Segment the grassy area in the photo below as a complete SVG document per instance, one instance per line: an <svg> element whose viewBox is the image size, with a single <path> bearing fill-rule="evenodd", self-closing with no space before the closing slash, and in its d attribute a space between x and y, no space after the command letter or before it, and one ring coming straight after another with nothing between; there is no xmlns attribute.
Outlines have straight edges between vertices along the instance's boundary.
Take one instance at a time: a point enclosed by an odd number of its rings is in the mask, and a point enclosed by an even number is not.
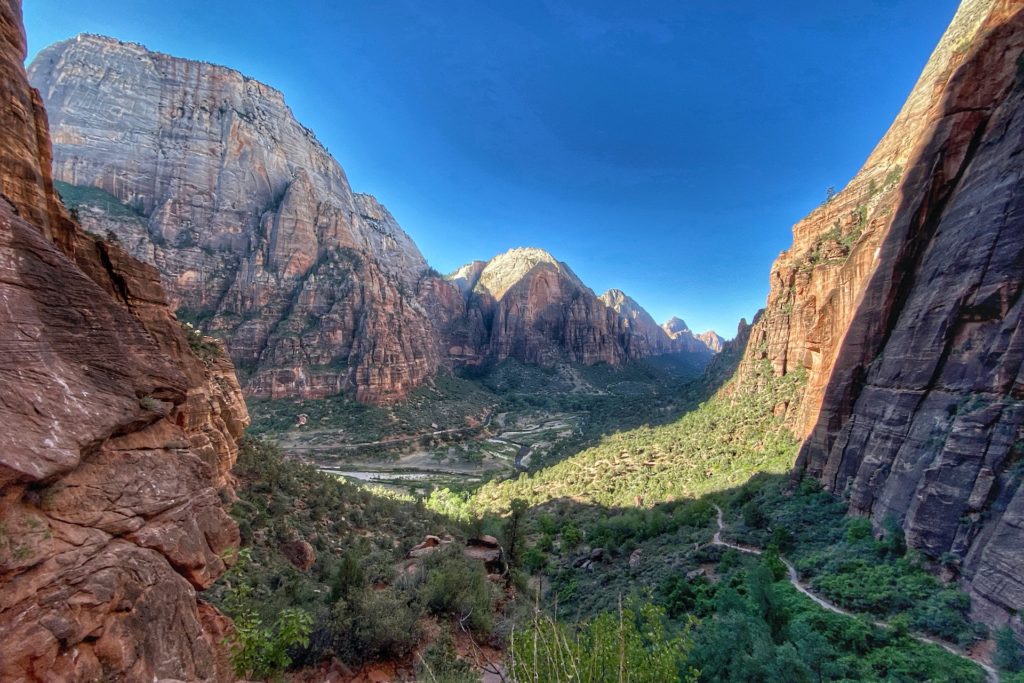
<svg viewBox="0 0 1024 683"><path fill-rule="evenodd" d="M89 186L78 186L59 181L54 181L54 186L60 196L62 201L68 209L78 209L84 206L96 207L109 216L124 218L144 219L143 215L129 206L123 203L115 196L101 189Z"/></svg>
<svg viewBox="0 0 1024 683"><path fill-rule="evenodd" d="M609 507L648 506L662 501L691 497L737 485L757 472L782 472L792 466L797 442L771 411L778 402L794 399L804 380L798 372L778 379L766 364L748 375L747 385L728 387L697 408L664 425L646 426L611 434L589 448L532 475L487 484L474 494L471 504L477 510L506 511L514 498L535 505L562 498Z"/></svg>

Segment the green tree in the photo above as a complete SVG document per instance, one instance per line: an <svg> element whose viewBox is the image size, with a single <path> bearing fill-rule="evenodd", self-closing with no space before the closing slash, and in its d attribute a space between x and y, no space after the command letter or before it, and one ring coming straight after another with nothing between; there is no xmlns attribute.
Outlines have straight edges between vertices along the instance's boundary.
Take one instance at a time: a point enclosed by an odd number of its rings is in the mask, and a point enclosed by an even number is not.
<svg viewBox="0 0 1024 683"><path fill-rule="evenodd" d="M1013 631L1009 626L1005 626L996 632L996 642L997 648L995 658L995 664L1001 671L1015 673L1024 670L1024 652Z"/></svg>

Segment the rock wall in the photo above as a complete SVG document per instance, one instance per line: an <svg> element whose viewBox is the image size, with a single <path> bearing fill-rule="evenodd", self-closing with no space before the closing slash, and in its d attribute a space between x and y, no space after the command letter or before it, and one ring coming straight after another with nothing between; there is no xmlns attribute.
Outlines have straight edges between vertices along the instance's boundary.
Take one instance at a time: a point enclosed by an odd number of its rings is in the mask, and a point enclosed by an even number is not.
<svg viewBox="0 0 1024 683"><path fill-rule="evenodd" d="M51 115L55 177L81 196L86 187L102 190L109 200L86 193L81 211L87 229L102 234L112 233L136 256L159 267L173 305L228 342L229 353L247 377L247 391L255 396L321 396L352 390L360 400L382 403L399 399L437 372L441 342L415 292L428 267L414 243L374 197L352 193L343 170L309 131L296 121L280 92L227 68L152 53L141 46L84 34L42 50L28 70Z"/></svg>
<svg viewBox="0 0 1024 683"><path fill-rule="evenodd" d="M769 361L779 375L803 367L809 375L805 397L799 405L791 407L787 419L801 438L813 428L839 349L867 283L876 266L879 250L902 198L901 185L915 151L932 124L933 111L954 71L966 58L996 0L965 0L927 63L919 79L889 130L848 185L793 227L793 246L777 258L770 272L770 290L764 313L751 331L751 340L740 372L745 372L756 362Z"/></svg>
<svg viewBox="0 0 1024 683"><path fill-rule="evenodd" d="M199 359L166 303L156 270L135 260L116 247L83 234L63 210L52 188L46 115L24 72L25 42L18 0L1 0L0 11L0 194L0 383L5 387L0 405L0 680L230 680L220 647L227 620L197 599L196 590L208 586L225 568L223 553L238 544L238 531L222 505L233 496L229 475L248 416L230 361L216 354Z"/></svg>
<svg viewBox="0 0 1024 683"><path fill-rule="evenodd" d="M566 362L622 364L625 360L672 352L707 355L706 346L689 332L673 339L607 307L563 264L537 249L512 250L489 261L469 264L448 280L431 271L413 242L374 197L352 193L342 168L292 115L279 92L227 68L170 57L100 36L82 35L42 50L28 70L51 113L54 142L54 173L60 190L88 232L116 239L131 254L159 268L173 304L203 328L227 340L229 352L245 378L246 393L259 397L303 396L310 399L350 391L361 401L385 403L403 398L413 388L431 379L442 365L498 362L509 357L544 365Z"/></svg>
<svg viewBox="0 0 1024 683"><path fill-rule="evenodd" d="M909 543L956 574L972 595L974 616L994 626L1009 621L1023 634L1018 613L1024 606L1024 497L1019 488L1024 460L1021 299L1024 282L1024 225L1021 154L1024 143L1024 3L1019 0L965 0L892 127L852 183L794 228L794 246L774 263L767 310L753 328L741 372L760 362L770 362L779 374L806 367L809 387L801 405L789 406L787 418L804 439L797 469L819 478L828 488L849 498L852 509L882 524L888 517L902 523Z"/></svg>
<svg viewBox="0 0 1024 683"><path fill-rule="evenodd" d="M463 295L465 311L448 330L449 355L470 362L498 362L509 357L547 367L563 362L620 365L628 360L681 351L635 301L616 289L599 299L567 265L539 248L518 248L499 255L486 262L476 261L459 269L448 278ZM707 348L698 342L701 352L708 355Z"/></svg>

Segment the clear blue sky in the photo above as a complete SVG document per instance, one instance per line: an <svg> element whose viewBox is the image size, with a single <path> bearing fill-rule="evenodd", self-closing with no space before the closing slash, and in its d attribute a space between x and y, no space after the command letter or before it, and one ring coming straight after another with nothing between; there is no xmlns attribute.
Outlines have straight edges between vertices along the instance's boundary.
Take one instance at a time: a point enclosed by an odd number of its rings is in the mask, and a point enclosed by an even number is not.
<svg viewBox="0 0 1024 683"><path fill-rule="evenodd" d="M897 112L958 4L955 0L735 0L731 2L563 0L518 0L511 2L392 0L316 0L268 3L234 0L27 0L25 14L31 52L82 31L143 43L154 50L228 65L280 89L300 120L315 131L347 171L354 189L374 194L387 205L436 268L444 272L515 246L541 246L565 261L597 292L618 286L642 303L659 321L678 314L699 331L711 327L730 337L740 316L749 318L765 302L771 261L791 243L791 226L824 198L827 186L841 186L854 174Z"/></svg>

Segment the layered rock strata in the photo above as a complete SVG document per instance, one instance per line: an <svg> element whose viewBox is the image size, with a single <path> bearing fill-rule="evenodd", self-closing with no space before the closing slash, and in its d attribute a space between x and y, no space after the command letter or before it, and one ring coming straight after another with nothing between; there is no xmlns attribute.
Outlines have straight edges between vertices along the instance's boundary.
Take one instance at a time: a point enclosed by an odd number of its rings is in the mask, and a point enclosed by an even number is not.
<svg viewBox="0 0 1024 683"><path fill-rule="evenodd" d="M50 113L54 148L54 176L78 196L88 189L106 192L109 202L87 193L81 213L87 228L102 235L112 234L134 254L159 268L173 305L227 341L231 356L247 376L246 388L251 395L319 397L350 390L362 401L384 403L399 399L436 373L441 342L415 292L429 269L418 249L385 208L372 197L353 193L343 170L310 131L297 122L278 91L228 68L152 53L141 46L83 34L41 51L28 70Z"/></svg>
<svg viewBox="0 0 1024 683"><path fill-rule="evenodd" d="M626 361L679 350L641 307L616 289L600 298L565 264L539 248L517 248L501 254L486 262L477 261L462 267L448 277L464 296L465 312L457 327L457 336L451 345L451 355L500 362L508 357L547 367L562 362L620 365ZM708 350L698 343L703 354Z"/></svg>
<svg viewBox="0 0 1024 683"><path fill-rule="evenodd" d="M225 512L223 501L233 497L228 476L248 417L230 361L208 348L205 362L194 354L184 331L167 306L156 269L138 262L115 246L86 235L70 220L53 191L46 115L24 72L25 42L19 1L1 0L0 15L0 219L0 382L5 388L0 407L0 680L230 680L220 647L228 622L195 595L224 571L227 552L238 544L238 528Z"/></svg>
<svg viewBox="0 0 1024 683"><path fill-rule="evenodd" d="M773 265L767 309L752 331L743 366L769 362L779 374L805 368L808 374L807 394L799 405L790 406L787 419L805 440L797 468L822 480L828 488L849 498L853 510L870 516L879 527L889 518L903 525L909 543L956 573L973 598L974 616L994 626L1008 622L1024 635L1018 613L1024 606L1024 495L1020 489L1024 427L1020 292L1024 286L1024 199L1021 157L1024 146L1024 4L1018 0L965 0L894 124L851 184L794 228L794 246Z"/></svg>

